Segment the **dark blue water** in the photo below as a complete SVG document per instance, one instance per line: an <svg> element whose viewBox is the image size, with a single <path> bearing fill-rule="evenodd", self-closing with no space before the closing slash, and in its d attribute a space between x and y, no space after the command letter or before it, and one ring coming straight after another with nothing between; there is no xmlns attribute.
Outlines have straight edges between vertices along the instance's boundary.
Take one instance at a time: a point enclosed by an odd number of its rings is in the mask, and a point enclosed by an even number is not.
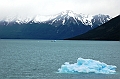
<svg viewBox="0 0 120 79"><path fill-rule="evenodd" d="M58 40L55 42L51 42L51 40L5 40L1 39L0 42L0 79L120 79L120 42L118 41L74 41ZM117 74L99 74L91 73L87 74L83 73L57 73L62 64L63 64L66 62L75 63L78 57L80 57L90 59L98 60L105 63L109 65L113 65L117 66L116 73Z"/></svg>

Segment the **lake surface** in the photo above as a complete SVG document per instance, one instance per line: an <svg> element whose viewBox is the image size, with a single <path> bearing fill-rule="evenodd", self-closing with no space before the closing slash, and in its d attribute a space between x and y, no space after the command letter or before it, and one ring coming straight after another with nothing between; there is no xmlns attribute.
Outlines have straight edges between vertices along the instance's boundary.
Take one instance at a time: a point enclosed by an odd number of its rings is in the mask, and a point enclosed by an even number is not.
<svg viewBox="0 0 120 79"><path fill-rule="evenodd" d="M62 40L58 40L55 42L50 41L52 40L25 40L1 39L0 42L0 79L120 79L120 42L118 41L74 41ZM117 66L116 73L117 74L107 74L83 73L74 73L76 74L70 73L57 73L59 68L66 62L75 63L78 61L76 60L80 57L90 59L99 60L97 61L103 62L109 65L113 65Z"/></svg>

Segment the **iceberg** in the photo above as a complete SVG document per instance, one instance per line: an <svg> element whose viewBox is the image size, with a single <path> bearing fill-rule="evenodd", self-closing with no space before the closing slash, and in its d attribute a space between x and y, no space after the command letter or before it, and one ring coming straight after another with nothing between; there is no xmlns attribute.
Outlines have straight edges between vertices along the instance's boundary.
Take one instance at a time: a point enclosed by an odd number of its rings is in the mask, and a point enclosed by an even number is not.
<svg viewBox="0 0 120 79"><path fill-rule="evenodd" d="M64 65L61 65L61 68L58 69L58 73L93 73L108 74L114 74L116 71L115 70L117 67L113 65L106 65L108 64L95 60L91 59L87 59L79 58L77 59L77 63L71 64L69 62L65 62Z"/></svg>

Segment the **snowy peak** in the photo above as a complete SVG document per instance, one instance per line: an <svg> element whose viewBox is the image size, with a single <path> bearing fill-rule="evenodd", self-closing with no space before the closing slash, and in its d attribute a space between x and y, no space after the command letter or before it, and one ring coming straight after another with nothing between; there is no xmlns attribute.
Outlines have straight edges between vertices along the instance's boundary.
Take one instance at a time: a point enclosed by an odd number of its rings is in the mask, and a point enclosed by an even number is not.
<svg viewBox="0 0 120 79"><path fill-rule="evenodd" d="M62 16L75 17L75 13L74 12L70 10L67 10L60 13L61 17Z"/></svg>
<svg viewBox="0 0 120 79"><path fill-rule="evenodd" d="M58 26L64 25L68 25L69 27L70 24L77 25L82 25L80 24L93 27L95 24L95 27L100 25L103 24L111 19L109 15L107 15L99 14L94 16L92 15L78 14L77 14L70 10L65 10L67 11L64 11L60 13L53 18L46 23L48 23L57 27Z"/></svg>
<svg viewBox="0 0 120 79"><path fill-rule="evenodd" d="M99 14L94 16L93 15L92 24L100 26L101 25L105 23L111 19L113 19L108 15Z"/></svg>
<svg viewBox="0 0 120 79"><path fill-rule="evenodd" d="M74 25L75 24L77 23L77 16L78 18L77 13L76 15L73 11L68 10L64 11L60 13L57 15L55 16L57 17L53 18L50 22L49 20L50 24L57 25L62 25L60 24L64 25L67 24L68 20L72 23L72 21Z"/></svg>
<svg viewBox="0 0 120 79"><path fill-rule="evenodd" d="M56 16L56 17L49 21L49 24L58 26L58 25L62 24L63 25L69 24L70 23L76 25L74 24L78 25L82 23L84 25L88 25L92 26L91 18L92 19L94 18L90 15L81 14L77 14L70 10L65 10L67 11L64 11L60 13L57 15Z"/></svg>
<svg viewBox="0 0 120 79"><path fill-rule="evenodd" d="M25 23L26 24L30 22L33 18L29 17L22 19L24 18L19 17L14 21L19 24L24 24Z"/></svg>
<svg viewBox="0 0 120 79"><path fill-rule="evenodd" d="M103 23L104 23L112 18L108 15L98 14L99 15L95 15L94 18L95 19Z"/></svg>
<svg viewBox="0 0 120 79"><path fill-rule="evenodd" d="M55 15L49 16L51 15L46 16L38 15L34 17L33 22L38 23L44 22L43 23L52 19L56 17Z"/></svg>
<svg viewBox="0 0 120 79"><path fill-rule="evenodd" d="M15 17L15 15L12 19L12 17L4 19L4 22L8 23L7 24L7 25L12 22L12 23L17 24L15 23L20 24L26 24L31 23L29 24L40 23L46 23L52 25L56 27L63 25L68 25L66 26L73 25L78 25L76 26L82 25L89 26L93 27L94 25L98 26L110 20L111 18L107 15L103 15L101 14L93 16L91 15L80 14L74 13L74 12L70 10L65 10L67 11L64 11L56 15L48 16L37 15L33 17L24 17L24 18L16 16L18 17Z"/></svg>

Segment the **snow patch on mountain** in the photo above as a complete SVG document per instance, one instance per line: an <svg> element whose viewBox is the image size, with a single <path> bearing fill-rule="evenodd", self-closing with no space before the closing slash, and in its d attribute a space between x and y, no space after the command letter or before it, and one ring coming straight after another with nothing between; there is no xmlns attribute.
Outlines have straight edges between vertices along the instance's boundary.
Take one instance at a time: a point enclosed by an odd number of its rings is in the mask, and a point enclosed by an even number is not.
<svg viewBox="0 0 120 79"><path fill-rule="evenodd" d="M87 15L82 14L81 13L82 17L81 21L82 20L81 22L85 25L91 25L92 27L92 22L93 16L91 15Z"/></svg>
<svg viewBox="0 0 120 79"><path fill-rule="evenodd" d="M48 15L46 16L38 15L34 17L33 22L38 23L47 21L52 19L56 17L57 16L52 16Z"/></svg>
<svg viewBox="0 0 120 79"><path fill-rule="evenodd" d="M19 16L10 17L8 18L7 16L4 20L6 23L7 21L7 25L8 24L12 22L20 24L23 24L32 23L30 24L35 23L48 23L48 24L56 26L56 27L60 25L64 25L72 23L72 24L76 24L78 25L82 23L83 25L90 26L92 27L94 22L95 24L98 20L99 21L98 25L100 25L110 20L111 18L110 19L108 15L103 15L101 14L93 16L93 15L78 14L77 14L70 10L65 10L67 11L64 11L58 14L50 16L50 15L47 16L37 15L34 17L25 17L23 18Z"/></svg>
<svg viewBox="0 0 120 79"><path fill-rule="evenodd" d="M79 25L81 21L84 25L88 25L92 26L92 22L90 21L94 18L93 17L92 15L78 14L77 14L70 10L65 10L67 11L64 11L60 13L57 15L56 16L56 17L51 20L50 23L52 25L57 23L63 24L61 25L65 25L68 21L69 20L71 20L71 23ZM60 22L61 22L62 23L60 23Z"/></svg>

